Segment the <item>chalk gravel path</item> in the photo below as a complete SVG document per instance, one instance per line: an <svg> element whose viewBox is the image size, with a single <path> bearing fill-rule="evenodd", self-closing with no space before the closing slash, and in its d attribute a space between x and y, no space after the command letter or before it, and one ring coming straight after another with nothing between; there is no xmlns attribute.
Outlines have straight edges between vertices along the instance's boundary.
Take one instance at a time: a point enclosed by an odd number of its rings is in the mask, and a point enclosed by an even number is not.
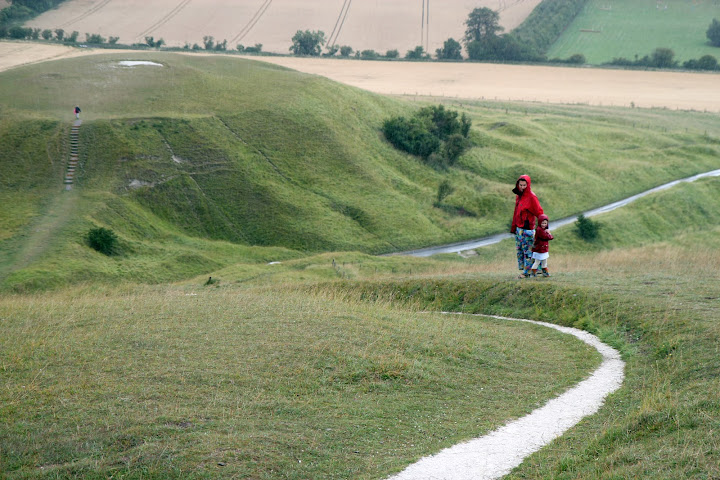
<svg viewBox="0 0 720 480"><path fill-rule="evenodd" d="M588 378L558 397L549 401L546 405L486 435L443 450L434 455L423 458L387 480L483 480L500 478L522 463L525 458L543 447L588 416L597 412L608 395L620 388L624 378L624 364L618 351L600 341L596 336L581 330L537 321L490 316L497 319L532 323L554 329L574 336L598 350L603 359L602 363Z"/></svg>

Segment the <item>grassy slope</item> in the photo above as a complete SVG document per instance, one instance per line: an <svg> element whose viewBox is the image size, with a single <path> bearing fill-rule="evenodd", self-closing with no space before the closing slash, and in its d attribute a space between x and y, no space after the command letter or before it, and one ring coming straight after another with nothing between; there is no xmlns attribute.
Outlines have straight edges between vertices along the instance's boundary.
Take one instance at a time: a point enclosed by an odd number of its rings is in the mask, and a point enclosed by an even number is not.
<svg viewBox="0 0 720 480"><path fill-rule="evenodd" d="M403 312L387 306L342 301L286 289L187 288L161 287L123 289L118 287L32 296L7 296L0 300L0 315L5 333L0 341L0 362L4 369L4 387L0 392L0 470L9 478L229 478L381 478L437 444L448 446L501 425L506 419L522 415L581 379L600 361L596 352L575 339L541 327L526 327L505 322Z"/></svg>
<svg viewBox="0 0 720 480"><path fill-rule="evenodd" d="M501 419L508 400L500 387L469 408L491 407L468 415L460 398L448 405L442 393L416 423L397 425L398 411L387 411L372 393L355 404L359 392L383 390L407 399L402 379L423 398L429 382L472 395L465 380L485 358L466 354L474 348L447 350L442 317L423 328L414 315L381 305L370 307L336 298L374 292L416 300L424 307L507 314L574 324L595 332L622 349L628 361L627 386L608 401L608 407L532 458L513 474L518 478L712 478L718 476L718 338L717 270L711 261L720 251L708 238L718 234L717 178L645 198L625 209L601 217L601 239L591 246L574 239L569 229L560 229L551 245L553 280L519 283L508 279L514 271L510 243L482 250L477 258L405 259L343 253L296 259L297 253L203 239L183 232L184 227L147 210L150 203L124 188L131 179L162 182L205 156L176 163L159 137L203 130L223 116L199 118L193 115L123 117L118 116L85 123L83 135L99 135L109 150L123 153L110 162L88 162L73 200L77 215L51 226L57 233L36 267L56 276L58 283L98 277L158 281L219 269L220 289L199 289L205 275L183 287L147 289L115 287L70 293L3 297L0 316L3 327L2 367L10 379L1 414L8 419L2 460L20 476L126 473L130 476L215 475L218 460L243 475L338 475L347 478L378 477L454 440L446 432L477 432L474 417ZM717 141L703 133L716 127L717 117L694 113L478 103L464 106L476 121L474 134L489 147L472 150L448 176L459 187L448 201L466 205L496 193L497 225L503 225L506 207L502 194L520 169L537 177L537 189L553 218L638 191L666 180L716 167ZM53 122L53 113L33 114L17 100L14 120L4 110L2 131L14 133L13 150L3 149L3 190L14 213L1 219L9 228L0 253L17 256L23 235L32 235L32 220L57 206L66 125ZM268 384L242 383L268 365L243 361L228 371L228 358L257 349L310 352L289 371L277 369ZM337 376L321 374L306 388L326 400L326 389L343 387L342 378L361 379L344 390L329 421L326 403L298 395L289 385L325 368L315 362L318 352L335 352ZM94 223L108 224L122 233L126 256L108 259L88 251L76 237ZM318 299L288 294L287 301L277 302L279 285L298 290L298 280L367 279L324 287ZM398 339L389 334L378 349L377 331L394 328L407 338L406 356L398 357ZM544 339L513 343L504 355L530 354ZM387 461L388 437L372 434L383 429L404 440ZM237 403L238 383L264 394ZM308 414L321 428L308 438L302 418ZM500 335L475 352L493 352L506 341ZM269 325L289 335L265 345ZM463 342L486 335L467 323ZM190 388L203 390L200 402L178 395ZM272 431L255 428L254 418L273 420ZM437 366L437 354L454 366L450 374ZM232 286L236 282L270 285L268 290ZM359 336L351 347L342 342L353 327ZM425 367L443 372L442 377L416 375ZM536 361L527 356L517 365L520 372ZM135 370L127 377L127 359L138 358ZM31 270L23 270L28 286L37 278ZM43 133L36 138L23 134L29 127ZM531 392L548 384L524 382ZM450 218L447 226L462 225L464 219ZM217 365L219 374L208 376L208 365ZM442 422L433 414L450 409ZM264 264L275 257L284 260L280 265ZM417 419L413 403L406 419ZM408 160L405 172L420 169ZM59 255L71 251L71 264ZM172 414L156 415L155 407Z"/></svg>
<svg viewBox="0 0 720 480"><path fill-rule="evenodd" d="M623 1L589 0L581 13L553 45L548 54L549 58L566 58L576 53L583 53L589 63L600 64L621 56L633 60L636 54L640 57L651 54L657 47L671 48L681 62L707 55L720 56L720 49L709 45L706 32L713 18L720 18L720 8L715 1L699 1L671 0L659 2L652 0L629 0ZM580 30L594 30L602 33L584 32Z"/></svg>
<svg viewBox="0 0 720 480"><path fill-rule="evenodd" d="M390 298L424 309L491 313L543 320L584 328L622 349L627 364L624 388L612 396L599 414L590 418L528 460L508 477L513 479L644 478L691 479L717 478L720 474L719 433L720 413L717 345L720 339L718 290L716 286L720 276L713 260L720 255L717 243L706 240L720 232L716 212L720 211L720 202L716 194L720 180L709 179L648 197L626 208L600 217L602 227L600 239L591 245L577 239L569 226L554 232L556 238L551 244L550 268L555 277L519 282L509 280L514 262L513 245L508 242L484 249L472 260L436 267L416 265L413 273L402 280L376 278L344 285L339 290L352 298Z"/></svg>
<svg viewBox="0 0 720 480"><path fill-rule="evenodd" d="M273 276L266 270L249 279L241 270L225 269L220 286L201 287L204 277L181 287L118 287L38 295L7 295L0 304L5 333L1 360L7 377L4 406L5 468L19 478L123 475L132 478L252 476L258 478L382 478L414 459L501 423L509 404L521 411L578 373L578 359L542 332L500 324L414 313L416 309L480 312L538 319L585 328L622 350L627 365L625 386L596 414L532 457L509 476L517 479L632 478L704 479L718 477L718 370L718 271L710 259L719 257L720 248L706 239L718 233L718 179L707 179L642 199L628 207L600 217L601 238L591 245L576 240L570 226L554 231L550 263L554 278L513 281L513 246L508 242L484 249L474 258L410 259L339 253L333 270L330 254L261 268L284 268ZM305 281L343 277L344 281L312 287L316 295L303 294ZM234 280L255 283L260 287L234 286ZM542 375L549 372L555 379L551 387Z"/></svg>
<svg viewBox="0 0 720 480"><path fill-rule="evenodd" d="M10 274L3 285L23 289L59 285L70 281L126 278L154 282L185 278L248 258L251 264L291 258L300 252L354 250L374 253L460 240L505 230L512 199L507 190L519 173L530 173L548 213L554 218L613 201L664 182L717 167L718 141L705 133L718 130L718 117L699 113L480 103L463 104L475 123L472 134L478 144L452 170L440 173L389 147L377 130L385 117L411 111L410 105L266 64L227 57L137 53L130 58L160 61L165 67L121 68L116 61L128 57L117 54L50 62L0 74L3 136L2 163L4 199L11 207L1 212L0 269ZM67 153L68 105L82 104L84 121L81 131L81 169L68 218L54 218L50 207L62 204L61 173ZM108 226L119 234L124 254L111 260L88 250L81 237L92 225ZM28 252L27 239L49 222L52 233L43 248ZM456 189L440 209L432 206L438 183L447 178ZM460 208L473 216L457 215Z"/></svg>

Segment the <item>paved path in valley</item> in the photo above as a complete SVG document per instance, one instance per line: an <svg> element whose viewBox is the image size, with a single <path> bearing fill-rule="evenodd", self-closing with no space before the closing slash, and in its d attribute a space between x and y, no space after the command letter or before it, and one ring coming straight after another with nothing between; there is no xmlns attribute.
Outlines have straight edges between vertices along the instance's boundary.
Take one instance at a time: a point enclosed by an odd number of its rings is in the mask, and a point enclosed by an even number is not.
<svg viewBox="0 0 720 480"><path fill-rule="evenodd" d="M422 257L443 253L458 253L498 243L503 240L514 237L509 233L502 233L478 239L463 242L459 242L445 245L389 254L387 256L400 255ZM720 176L720 169L718 169L667 183L616 202L584 212L584 217L590 217L611 211L631 203L641 198L651 194L671 188L681 183L692 182L705 178L716 177ZM575 222L579 216L576 215L551 222L552 229L556 229Z"/></svg>
<svg viewBox="0 0 720 480"><path fill-rule="evenodd" d="M527 457L560 436L587 416L597 412L608 395L621 387L624 377L624 364L618 351L603 343L596 336L581 330L541 322L492 316L497 319L527 322L555 329L574 336L598 350L603 359L601 364L588 378L542 407L486 435L446 449L436 454L419 460L388 480L482 480L497 479L507 474Z"/></svg>

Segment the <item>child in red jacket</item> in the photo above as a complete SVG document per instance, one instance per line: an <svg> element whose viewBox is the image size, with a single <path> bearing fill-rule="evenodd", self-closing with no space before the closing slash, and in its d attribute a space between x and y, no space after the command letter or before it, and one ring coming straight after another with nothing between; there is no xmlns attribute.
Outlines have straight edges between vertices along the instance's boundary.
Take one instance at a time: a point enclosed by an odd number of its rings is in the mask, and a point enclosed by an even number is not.
<svg viewBox="0 0 720 480"><path fill-rule="evenodd" d="M532 277L537 275L538 266L542 269L542 274L545 278L550 276L547 267L547 260L549 256L549 241L554 238L549 230L549 219L547 215L541 214L538 218L538 226L535 232L535 237L532 256L534 260L532 267Z"/></svg>

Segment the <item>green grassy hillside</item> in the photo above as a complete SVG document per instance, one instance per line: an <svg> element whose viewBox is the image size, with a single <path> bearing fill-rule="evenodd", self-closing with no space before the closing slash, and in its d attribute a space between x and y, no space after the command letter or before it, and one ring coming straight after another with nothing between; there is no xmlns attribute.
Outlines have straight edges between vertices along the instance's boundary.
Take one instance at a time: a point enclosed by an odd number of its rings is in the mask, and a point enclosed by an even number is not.
<svg viewBox="0 0 720 480"><path fill-rule="evenodd" d="M514 247L510 241L480 250L475 257L404 258L371 256L369 252L505 230L513 199L509 191L519 173L530 173L550 220L616 200L663 182L719 167L718 115L689 112L474 102L455 106L472 116L475 146L449 171L436 171L392 150L379 136L379 125L386 116L413 111L414 105L357 91L317 78L242 60L148 54L141 58L163 62L164 69L117 70L118 55L49 63L0 73L0 282L0 369L0 473L9 478L384 478L422 456L483 433L538 406L583 377L597 364L597 355L577 341L539 327L427 312L452 310L531 318L584 328L621 350L627 364L625 384L599 411L523 463L509 478L558 479L625 478L720 479L719 319L718 177L678 186L599 217L600 237L590 244L575 237L570 226L552 231L550 278L515 280ZM72 191L62 190L72 105L84 106L80 175ZM86 247L81 237L93 226L111 227L120 237L120 254L109 258ZM446 178L456 189L439 208L432 207L438 183ZM326 232L326 218L332 215L338 226ZM360 252L336 252L341 245ZM177 285L136 285L180 281Z"/></svg>
<svg viewBox="0 0 720 480"><path fill-rule="evenodd" d="M720 453L715 447L720 440L720 405L718 401L720 360L717 353L720 330L717 320L720 310L717 285L720 275L714 261L720 253L717 243L707 239L720 232L717 216L720 206L717 195L720 179L713 178L647 197L622 209L596 218L602 225L599 241L590 244L578 240L570 227L554 230L549 264L553 278L509 281L514 259L513 245L509 242L480 250L478 256L450 266L441 266L390 279L376 277L364 282L348 282L333 289L353 299L389 300L423 310L479 312L544 320L578 327L594 333L621 350L627 363L624 387L610 397L599 414L592 416L525 462L507 477L514 479L640 478L691 479L714 478L720 476Z"/></svg>
<svg viewBox="0 0 720 480"><path fill-rule="evenodd" d="M717 168L720 141L707 132L718 131L720 121L716 116L684 112L482 103L448 105L468 113L475 124L470 134L476 144L451 169L441 172L391 148L379 131L383 120L393 115L412 113L416 106L263 63L228 57L141 53L100 55L23 67L0 74L0 106L2 192L4 208L0 215L0 275L3 287L19 289L45 288L69 282L126 279L144 282L176 281L240 262L259 264L327 251L387 252L466 239L506 230L514 196L509 192L519 174L528 173L551 219L617 200L670 180ZM81 104L84 122L80 132L81 167L73 191L63 191L62 174L68 155L72 105ZM86 247L82 236L95 225L113 229L120 238L120 255L108 258ZM439 205L435 204L438 185L446 179L455 190ZM163 66L121 67L121 59L152 60Z"/></svg>
<svg viewBox="0 0 720 480"><path fill-rule="evenodd" d="M508 477L521 479L628 478L706 479L720 476L718 451L720 410L718 399L718 271L712 261L720 252L716 241L719 179L715 177L654 195L596 219L602 224L600 241L589 245L574 238L570 227L555 230L550 260L552 279L513 280L513 246L509 243L484 249L474 258L409 259L340 253L333 271L329 254L275 265L248 278L226 268L222 284L202 287L204 276L182 286L73 288L40 295L5 295L0 298L0 314L5 334L0 339L0 356L7 386L0 393L0 467L9 478L225 478L232 475L259 478L385 478L418 458L477 435L535 407L582 377L598 359L568 337L536 327L423 311L479 312L543 320L587 329L621 350L627 365L625 383L598 412L525 461ZM310 286L305 282L335 273L346 275L341 281ZM285 269L272 279L269 268Z"/></svg>
<svg viewBox="0 0 720 480"><path fill-rule="evenodd" d="M713 18L720 18L720 6L716 1L656 0L589 0L582 11L547 52L548 58L566 58L576 53L582 53L589 63L600 64L622 57L632 60L650 54L659 47L672 49L681 62L711 54L720 59L720 49L709 45L706 32Z"/></svg>

